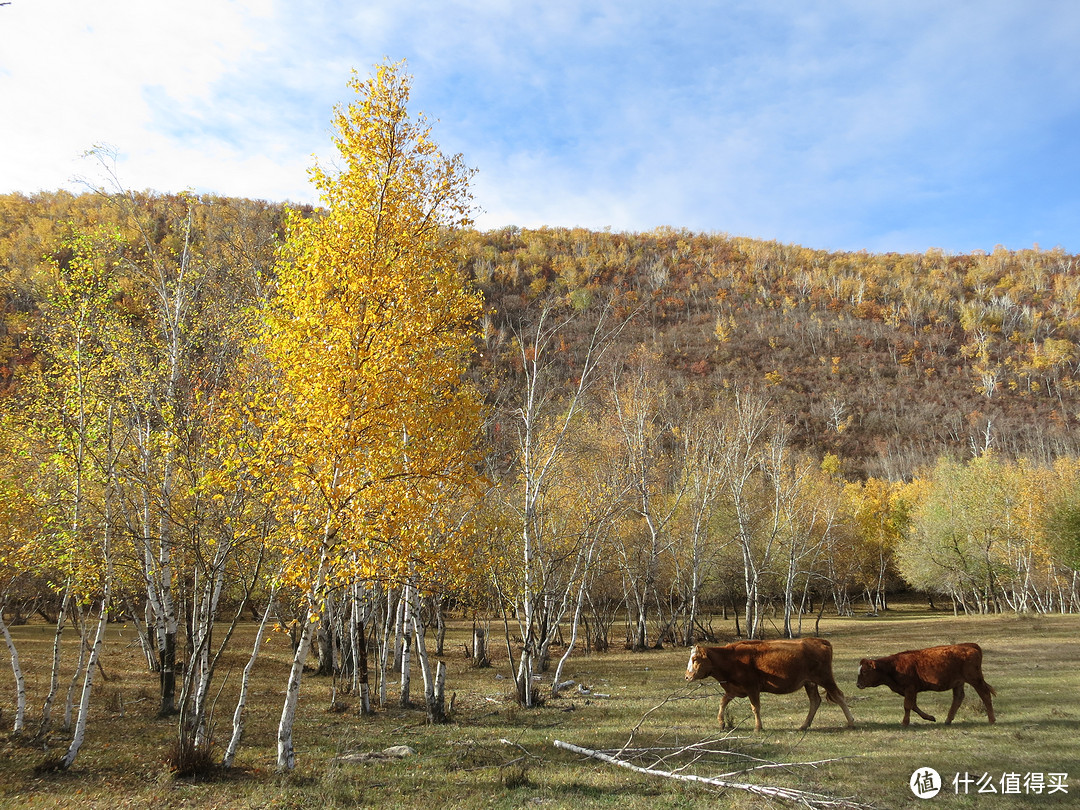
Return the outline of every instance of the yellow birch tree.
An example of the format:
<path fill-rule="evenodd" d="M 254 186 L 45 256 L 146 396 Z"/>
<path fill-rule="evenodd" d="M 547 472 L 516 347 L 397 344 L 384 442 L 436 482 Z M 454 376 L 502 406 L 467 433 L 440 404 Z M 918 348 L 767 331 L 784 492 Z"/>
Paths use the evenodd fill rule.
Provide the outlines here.
<path fill-rule="evenodd" d="M 463 377 L 474 347 L 482 302 L 458 272 L 457 234 L 470 223 L 469 175 L 461 157 L 441 154 L 424 117 L 410 118 L 407 109 L 411 79 L 399 64 L 380 64 L 368 80 L 355 75 L 350 83 L 356 100 L 335 110 L 333 139 L 340 154 L 341 169 L 311 169 L 325 210 L 310 218 L 292 214 L 280 263 L 277 292 L 266 313 L 265 350 L 276 375 L 270 443 L 281 459 L 273 473 L 289 484 L 279 505 L 285 580 L 306 594 L 308 616 L 293 663 L 279 727 L 278 768 L 294 768 L 292 730 L 302 669 L 310 648 L 313 627 L 328 588 L 355 574 L 355 558 L 372 573 L 385 572 L 407 577 L 411 563 L 437 551 L 429 545 L 433 533 L 425 520 L 445 482 L 468 477 L 481 416 L 480 394 Z"/>

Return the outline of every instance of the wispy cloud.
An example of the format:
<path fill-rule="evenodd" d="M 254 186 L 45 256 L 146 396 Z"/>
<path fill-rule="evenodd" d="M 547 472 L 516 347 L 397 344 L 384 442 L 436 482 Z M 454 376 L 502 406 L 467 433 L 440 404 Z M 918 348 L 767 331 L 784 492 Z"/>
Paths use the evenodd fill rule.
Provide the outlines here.
<path fill-rule="evenodd" d="M 0 119 L 0 145 L 21 159 L 0 163 L 0 190 L 56 187 L 73 175 L 72 157 L 98 140 L 114 143 L 122 153 L 121 173 L 133 187 L 192 188 L 270 198 L 311 199 L 306 173 L 313 153 L 328 155 L 329 110 L 344 99 L 350 69 L 365 71 L 384 58 L 407 58 L 414 80 L 413 105 L 438 120 L 435 138 L 479 169 L 475 189 L 482 227 L 550 224 L 638 230 L 665 224 L 845 249 L 902 250 L 1026 247 L 1034 241 L 1080 251 L 1076 188 L 1080 175 L 1080 148 L 1073 134 L 1080 115 L 1080 6 L 1053 3 L 933 2 L 679 3 L 476 0 L 306 4 L 201 0 L 172 6 L 117 0 L 106 7 L 70 0 L 43 0 L 0 8 L 0 96 L 13 113 Z"/>

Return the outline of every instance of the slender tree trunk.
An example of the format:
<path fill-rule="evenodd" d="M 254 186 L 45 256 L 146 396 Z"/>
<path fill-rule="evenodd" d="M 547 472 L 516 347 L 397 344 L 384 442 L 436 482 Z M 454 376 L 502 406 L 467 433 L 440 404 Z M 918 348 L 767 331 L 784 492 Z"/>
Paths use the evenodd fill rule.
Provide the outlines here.
<path fill-rule="evenodd" d="M 224 768 L 231 768 L 233 764 L 244 730 L 244 718 L 251 675 L 259 654 L 267 624 L 272 613 L 276 594 L 276 588 L 271 594 L 257 630 L 255 641 L 251 655 L 244 668 L 236 707 L 233 714 L 232 733 L 224 755 L 222 764 Z"/>
<path fill-rule="evenodd" d="M 413 596 L 413 588 L 407 582 L 403 590 L 401 599 L 403 612 L 402 631 L 401 673 L 400 684 L 400 706 L 407 707 L 412 706 L 410 693 L 411 683 L 411 665 L 413 636 L 412 619 L 410 607 Z"/>
<path fill-rule="evenodd" d="M 552 698 L 557 698 L 559 694 L 559 685 L 561 681 L 563 669 L 575 646 L 577 638 L 582 608 L 585 598 L 585 593 L 589 567 L 588 560 L 582 573 L 575 604 L 570 637 L 566 650 L 557 664 L 552 683 Z M 592 554 L 590 549 L 589 557 L 591 560 Z"/>
<path fill-rule="evenodd" d="M 487 634 L 484 628 L 478 626 L 474 626 L 473 631 L 473 639 L 472 652 L 473 666 L 479 668 L 484 668 L 492 666 L 487 654 Z"/>
<path fill-rule="evenodd" d="M 318 629 L 311 618 L 319 603 L 319 599 L 325 585 L 329 566 L 329 543 L 333 532 L 330 527 L 330 516 L 327 516 L 319 562 L 312 588 L 307 595 L 301 632 L 290 669 L 282 711 L 278 726 L 277 761 L 278 772 L 289 772 L 295 768 L 295 752 L 293 744 L 293 732 L 303 671 L 310 651 L 313 633 Z"/>
<path fill-rule="evenodd" d="M 75 760 L 84 739 L 89 713 L 91 693 L 95 670 L 98 664 L 108 622 L 108 612 L 110 607 L 111 589 L 112 563 L 110 559 L 107 565 L 106 581 L 101 602 L 101 610 L 95 639 L 90 651 L 86 666 L 78 712 L 72 738 L 66 753 L 61 762 L 61 768 L 68 769 Z"/>
<path fill-rule="evenodd" d="M 18 653 L 6 623 L 4 622 L 2 614 L 2 607 L 0 607 L 0 632 L 3 636 L 10 655 L 10 660 L 16 684 L 16 712 L 13 730 L 14 735 L 21 735 L 25 725 L 25 713 L 27 698 L 24 675 L 22 670 Z"/>
<path fill-rule="evenodd" d="M 108 588 L 102 599 L 102 605 L 95 640 L 90 652 L 85 671 L 78 713 L 76 719 L 72 739 L 61 763 L 63 769 L 69 768 L 76 758 L 84 738 L 89 712 L 90 699 L 95 669 L 98 662 L 108 620 L 109 595 Z"/>
<path fill-rule="evenodd" d="M 405 615 L 407 590 L 403 588 L 398 594 L 394 615 L 394 639 L 392 672 L 401 673 L 402 669 L 402 658 L 404 650 L 405 629 Z"/>
<path fill-rule="evenodd" d="M 358 639 L 358 646 L 356 650 L 356 659 L 357 675 L 361 705 L 360 711 L 364 716 L 373 714 L 371 700 L 369 678 L 369 670 L 367 652 L 367 640 L 364 620 L 356 620 L 356 635 Z"/>
<path fill-rule="evenodd" d="M 85 667 L 89 642 L 88 629 L 85 618 L 82 614 L 82 610 L 76 600 L 74 614 L 75 621 L 79 634 L 79 656 L 76 667 L 68 686 L 65 703 L 64 722 L 63 727 L 65 731 L 70 731 L 73 721 L 73 711 L 74 697 Z"/>
<path fill-rule="evenodd" d="M 429 723 L 439 724 L 447 722 L 444 693 L 445 683 L 445 665 L 438 661 L 438 672 L 432 669 L 426 647 L 426 632 L 419 608 L 419 597 L 412 588 L 412 603 L 409 605 L 417 656 L 419 662 L 424 685 L 425 701 Z"/>
<path fill-rule="evenodd" d="M 72 587 L 69 579 L 65 586 L 60 608 L 57 618 L 53 642 L 51 673 L 49 691 L 42 705 L 40 722 L 37 734 L 38 738 L 44 738 L 48 732 L 51 725 L 51 719 L 52 707 L 59 688 L 59 675 L 61 660 L 61 643 L 63 632 L 66 626 Z"/>
<path fill-rule="evenodd" d="M 295 767 L 295 753 L 293 743 L 293 732 L 303 669 L 310 650 L 313 627 L 312 621 L 305 614 L 299 642 L 291 664 L 284 703 L 278 726 L 277 767 L 279 772 L 292 771 Z"/>
<path fill-rule="evenodd" d="M 115 480 L 115 460 L 113 456 L 112 435 L 112 411 L 110 407 L 109 416 L 109 465 L 107 471 L 108 478 L 105 489 L 102 528 L 103 533 L 102 550 L 105 566 L 100 613 L 95 640 L 90 652 L 86 667 L 78 712 L 71 742 L 60 764 L 63 769 L 69 768 L 75 760 L 84 739 L 89 712 L 91 693 L 95 669 L 98 665 L 108 621 L 108 615 L 111 605 L 114 565 L 112 546 L 113 519 L 112 510 L 112 490 Z"/>
<path fill-rule="evenodd" d="M 435 655 L 440 656 L 444 655 L 444 648 L 446 631 L 445 610 L 445 601 L 442 595 L 432 598 L 432 605 L 437 625 L 436 646 Z"/>
<path fill-rule="evenodd" d="M 334 623 L 336 608 L 332 595 L 327 595 L 320 613 L 317 636 L 318 648 L 318 668 L 316 672 L 316 676 L 330 676 L 335 673 L 334 658 Z"/>
<path fill-rule="evenodd" d="M 367 651 L 367 638 L 365 624 L 359 591 L 361 586 L 358 581 L 353 583 L 351 593 L 352 597 L 350 630 L 352 639 L 353 673 L 352 678 L 355 692 L 360 696 L 362 715 L 370 715 L 372 712 Z"/>
<path fill-rule="evenodd" d="M 396 606 L 391 603 L 392 592 L 387 588 L 385 595 L 386 611 L 379 657 L 378 672 L 379 688 L 379 707 L 385 707 L 387 700 L 387 677 L 388 667 L 391 655 L 391 634 L 393 629 L 392 625 L 397 612 Z"/>

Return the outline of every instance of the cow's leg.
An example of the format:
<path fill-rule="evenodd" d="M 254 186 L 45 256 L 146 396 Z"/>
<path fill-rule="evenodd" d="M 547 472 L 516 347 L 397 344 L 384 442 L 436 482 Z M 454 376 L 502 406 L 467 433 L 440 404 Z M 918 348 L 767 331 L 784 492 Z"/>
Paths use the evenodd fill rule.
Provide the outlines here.
<path fill-rule="evenodd" d="M 953 700 L 946 719 L 945 724 L 951 724 L 959 707 L 962 703 L 965 691 L 963 681 L 953 688 Z"/>
<path fill-rule="evenodd" d="M 853 716 L 848 706 L 844 694 L 834 682 L 828 685 L 823 685 L 826 691 L 827 698 L 832 702 L 840 706 L 843 711 L 846 718 L 848 728 L 853 728 L 855 724 Z"/>
<path fill-rule="evenodd" d="M 996 720 L 991 698 L 995 691 L 984 680 L 980 679 L 977 681 L 973 681 L 972 685 L 980 696 L 983 702 L 987 712 L 989 723 L 993 724 Z"/>
<path fill-rule="evenodd" d="M 725 718 L 725 712 L 728 705 L 733 699 L 733 696 L 729 693 L 725 693 L 722 697 L 718 714 L 718 720 L 722 729 L 727 729 L 728 725 Z"/>
<path fill-rule="evenodd" d="M 761 719 L 760 702 L 760 692 L 756 690 L 748 690 L 748 696 L 755 719 L 755 730 L 760 732 L 763 728 Z"/>
<path fill-rule="evenodd" d="M 902 725 L 906 726 L 909 725 L 910 712 L 913 710 L 922 718 L 931 722 L 935 722 L 936 718 L 932 715 L 926 713 L 919 709 L 916 703 L 916 697 L 917 693 L 913 690 L 904 694 L 904 705 L 905 713 Z"/>
<path fill-rule="evenodd" d="M 806 683 L 804 687 L 810 702 L 809 712 L 805 721 L 799 730 L 808 730 L 821 703 L 821 699 L 818 688 L 814 683 Z"/>

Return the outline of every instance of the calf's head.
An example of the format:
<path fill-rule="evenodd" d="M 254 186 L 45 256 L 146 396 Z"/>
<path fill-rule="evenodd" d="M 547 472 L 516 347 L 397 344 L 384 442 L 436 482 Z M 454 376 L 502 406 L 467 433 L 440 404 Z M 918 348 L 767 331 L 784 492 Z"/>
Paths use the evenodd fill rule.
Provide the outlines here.
<path fill-rule="evenodd" d="M 857 687 L 861 689 L 864 688 L 878 686 L 884 682 L 883 674 L 878 665 L 878 662 L 872 659 L 861 659 L 860 664 L 857 681 Z"/>
<path fill-rule="evenodd" d="M 699 645 L 692 648 L 686 671 L 685 678 L 687 682 L 703 679 L 708 677 L 713 674 L 713 666 L 703 647 Z"/>

